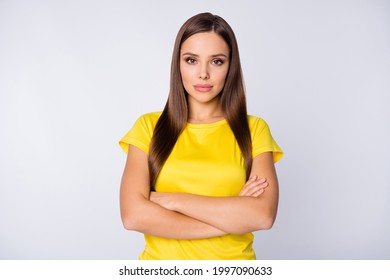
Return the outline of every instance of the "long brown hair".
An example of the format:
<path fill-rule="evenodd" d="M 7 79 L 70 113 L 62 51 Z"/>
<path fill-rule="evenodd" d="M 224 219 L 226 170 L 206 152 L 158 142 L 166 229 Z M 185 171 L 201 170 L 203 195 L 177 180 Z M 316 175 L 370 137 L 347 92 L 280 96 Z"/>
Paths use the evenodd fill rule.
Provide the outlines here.
<path fill-rule="evenodd" d="M 196 33 L 207 32 L 214 32 L 223 38 L 230 49 L 230 64 L 224 87 L 220 94 L 220 101 L 224 115 L 235 137 L 243 155 L 245 166 L 247 180 L 249 176 L 252 164 L 252 145 L 250 132 L 247 117 L 246 103 L 244 86 L 237 42 L 233 31 L 227 22 L 222 18 L 216 15 L 209 13 L 202 13 L 192 17 L 186 21 L 178 32 L 174 46 L 171 67 L 170 90 L 167 102 L 163 111 L 156 125 L 150 145 L 149 160 L 150 185 L 153 190 L 159 173 L 161 169 L 171 152 L 179 136 L 186 125 L 188 118 L 187 94 L 182 83 L 180 71 L 180 52 L 182 43 L 188 38 Z"/>

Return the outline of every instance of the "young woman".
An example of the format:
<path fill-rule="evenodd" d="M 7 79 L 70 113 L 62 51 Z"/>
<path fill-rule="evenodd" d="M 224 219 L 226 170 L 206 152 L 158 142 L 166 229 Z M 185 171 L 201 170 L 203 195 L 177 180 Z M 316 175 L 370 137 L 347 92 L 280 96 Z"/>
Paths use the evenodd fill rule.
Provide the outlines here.
<path fill-rule="evenodd" d="M 120 194 L 121 216 L 125 229 L 144 232 L 146 245 L 139 258 L 144 259 L 256 259 L 252 245 L 254 237 L 252 231 L 271 229 L 276 216 L 278 204 L 278 183 L 274 163 L 282 157 L 282 151 L 273 139 L 265 121 L 257 117 L 247 115 L 245 96 L 237 43 L 232 29 L 221 17 L 203 12 L 187 20 L 178 32 L 172 57 L 170 90 L 168 100 L 163 111 L 145 114 L 138 119 L 132 128 L 120 141 L 120 145 L 127 154 L 127 160 L 122 180 Z"/>

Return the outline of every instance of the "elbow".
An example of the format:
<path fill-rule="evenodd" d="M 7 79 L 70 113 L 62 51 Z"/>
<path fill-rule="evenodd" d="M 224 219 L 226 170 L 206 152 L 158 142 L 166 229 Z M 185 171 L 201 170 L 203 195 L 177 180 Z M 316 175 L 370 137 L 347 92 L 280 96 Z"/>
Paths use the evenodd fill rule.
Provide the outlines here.
<path fill-rule="evenodd" d="M 276 204 L 272 204 L 266 205 L 260 209 L 258 223 L 258 230 L 270 230 L 273 226 L 275 222 L 277 214 L 277 202 Z"/>
<path fill-rule="evenodd" d="M 122 202 L 121 205 L 120 213 L 121 215 L 121 219 L 124 229 L 132 231 L 140 231 L 142 228 L 145 222 L 145 216 L 146 215 L 142 214 L 148 211 L 145 211 L 145 205 L 144 200 L 132 200 L 134 201 L 126 202 L 127 203 Z"/>
<path fill-rule="evenodd" d="M 262 215 L 261 214 L 257 221 L 256 230 L 270 230 L 273 226 L 275 222 L 276 218 L 276 211 L 268 210 L 270 211 L 264 211 Z"/>
<path fill-rule="evenodd" d="M 129 230 L 135 230 L 136 228 L 134 221 L 130 218 L 122 218 L 122 222 L 124 229 Z"/>
<path fill-rule="evenodd" d="M 140 229 L 140 222 L 141 218 L 137 215 L 135 211 L 127 211 L 121 214 L 122 223 L 124 228 L 124 229 L 132 231 L 139 231 Z"/>
<path fill-rule="evenodd" d="M 259 218 L 258 216 L 256 220 L 251 221 L 247 221 L 239 227 L 238 228 L 236 227 L 232 228 L 229 232 L 232 234 L 245 234 L 261 230 L 269 230 L 272 228 L 275 221 L 275 216 L 273 215 L 263 215 Z"/>
<path fill-rule="evenodd" d="M 246 233 L 262 230 L 269 230 L 272 228 L 275 221 L 276 220 L 272 217 L 261 217 L 263 218 L 259 219 L 250 226 L 244 231 L 246 232 L 241 232 L 241 234 Z"/>
<path fill-rule="evenodd" d="M 230 225 L 232 226 L 224 231 L 234 234 L 245 234 L 261 230 L 269 230 L 273 227 L 276 217 L 277 211 L 275 207 L 262 207 L 255 211 L 250 215 L 243 213 L 240 219 L 240 222 Z"/>
<path fill-rule="evenodd" d="M 273 217 L 267 217 L 269 218 L 264 218 L 263 222 L 262 220 L 259 226 L 259 230 L 269 230 L 273 227 L 275 220 L 275 218 Z"/>

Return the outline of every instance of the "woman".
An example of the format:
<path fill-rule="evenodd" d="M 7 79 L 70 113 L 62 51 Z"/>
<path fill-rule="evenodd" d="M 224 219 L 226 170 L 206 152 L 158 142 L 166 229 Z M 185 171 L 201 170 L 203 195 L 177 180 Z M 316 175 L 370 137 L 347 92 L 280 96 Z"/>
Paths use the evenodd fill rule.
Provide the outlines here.
<path fill-rule="evenodd" d="M 131 130 L 121 139 L 120 144 L 128 156 L 121 184 L 120 200 L 122 221 L 126 229 L 145 233 L 146 246 L 139 259 L 256 259 L 253 247 L 253 231 L 271 228 L 275 220 L 278 203 L 278 183 L 274 163 L 281 158 L 282 152 L 271 136 L 268 126 L 262 119 L 247 115 L 242 75 L 237 43 L 232 29 L 221 17 L 204 12 L 187 20 L 178 32 L 174 48 L 171 69 L 170 93 L 163 112 L 145 114 L 138 119 Z"/>

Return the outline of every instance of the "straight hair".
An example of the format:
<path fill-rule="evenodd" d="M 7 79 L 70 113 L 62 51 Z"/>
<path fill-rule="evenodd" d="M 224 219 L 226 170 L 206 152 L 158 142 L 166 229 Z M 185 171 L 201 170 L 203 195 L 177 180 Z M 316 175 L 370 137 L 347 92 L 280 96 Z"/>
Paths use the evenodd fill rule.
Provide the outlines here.
<path fill-rule="evenodd" d="M 225 117 L 235 137 L 243 156 L 246 173 L 246 179 L 248 179 L 252 165 L 252 144 L 250 131 L 248 122 L 244 84 L 237 42 L 233 30 L 225 20 L 219 16 L 208 13 L 202 13 L 194 16 L 187 20 L 180 29 L 177 35 L 174 46 L 171 65 L 169 96 L 163 111 L 157 123 L 151 140 L 148 159 L 151 189 L 153 190 L 159 173 L 165 162 L 169 156 L 179 136 L 186 126 L 188 119 L 188 113 L 187 94 L 184 88 L 180 71 L 180 52 L 183 42 L 191 36 L 198 33 L 207 32 L 214 32 L 223 38 L 230 50 L 230 63 L 224 87 L 220 94 L 220 102 Z"/>

